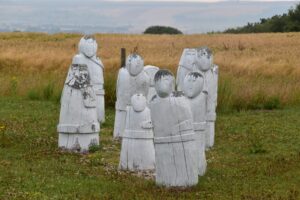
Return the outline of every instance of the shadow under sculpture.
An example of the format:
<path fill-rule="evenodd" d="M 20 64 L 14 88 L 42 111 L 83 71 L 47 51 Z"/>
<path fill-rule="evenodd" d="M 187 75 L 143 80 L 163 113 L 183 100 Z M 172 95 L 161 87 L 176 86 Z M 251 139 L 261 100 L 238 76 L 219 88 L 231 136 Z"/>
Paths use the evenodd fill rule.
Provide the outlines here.
<path fill-rule="evenodd" d="M 203 90 L 204 80 L 202 75 L 198 72 L 191 72 L 186 75 L 184 80 L 183 89 L 184 94 L 186 98 L 190 105 L 193 116 L 193 124 L 194 130 L 197 136 L 198 152 L 199 160 L 198 167 L 198 171 L 200 176 L 204 175 L 206 171 L 207 163 L 205 153 L 205 132 L 207 124 L 206 121 L 207 96 L 207 92 Z"/>
<path fill-rule="evenodd" d="M 198 183 L 198 154 L 199 152 L 196 139 L 196 135 L 193 130 L 192 114 L 189 105 L 184 96 L 171 95 L 174 85 L 174 77 L 170 71 L 166 70 L 159 70 L 155 75 L 155 88 L 158 96 L 152 100 L 150 104 L 151 116 L 154 129 L 155 161 L 156 159 L 156 184 L 168 187 L 186 187 L 194 185 Z"/>
<path fill-rule="evenodd" d="M 114 127 L 113 138 L 121 138 L 123 134 L 125 129 L 126 117 L 127 106 L 131 106 L 131 97 L 135 94 L 140 93 L 147 97 L 150 85 L 150 78 L 144 70 L 144 62 L 141 56 L 137 54 L 130 54 L 126 60 L 126 64 L 125 68 L 121 68 L 119 71 L 117 80 L 116 93 L 117 98 L 116 105 L 116 110 Z"/>
<path fill-rule="evenodd" d="M 100 126 L 98 121 L 96 104 L 97 104 L 95 92 L 91 84 L 91 78 L 89 68 L 85 63 L 85 61 L 81 55 L 76 55 L 74 57 L 66 79 L 62 94 L 61 101 L 61 107 L 59 121 L 57 128 L 59 135 L 59 139 L 58 143 L 59 147 L 68 150 L 79 152 L 84 152 L 89 150 L 89 146 L 99 144 L 99 136 Z"/>
<path fill-rule="evenodd" d="M 153 134 L 151 118 L 150 111 L 147 106 L 147 102 L 146 97 L 142 94 L 136 94 L 131 97 L 131 106 L 127 106 L 127 112 L 125 132 L 122 136 L 122 145 L 121 149 L 120 158 L 119 168 L 123 170 L 135 171 L 146 170 L 154 170 L 155 166 L 155 155 L 153 139 Z"/>

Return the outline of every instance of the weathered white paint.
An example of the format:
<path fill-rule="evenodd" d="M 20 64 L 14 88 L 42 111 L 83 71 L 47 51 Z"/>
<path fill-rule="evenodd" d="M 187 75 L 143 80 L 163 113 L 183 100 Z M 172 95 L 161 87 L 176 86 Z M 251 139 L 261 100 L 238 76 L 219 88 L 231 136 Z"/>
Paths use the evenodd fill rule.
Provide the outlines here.
<path fill-rule="evenodd" d="M 207 128 L 206 118 L 207 100 L 207 92 L 203 90 L 204 83 L 204 79 L 202 75 L 198 72 L 191 72 L 185 77 L 183 87 L 183 91 L 190 105 L 193 116 L 193 122 L 194 130 L 197 136 L 199 161 L 198 170 L 200 176 L 204 175 L 206 170 L 207 163 L 205 153 L 205 144 L 206 142 L 205 131 Z"/>
<path fill-rule="evenodd" d="M 150 78 L 150 86 L 147 98 L 147 101 L 149 104 L 152 99 L 156 94 L 155 86 L 154 82 L 154 78 L 155 74 L 159 69 L 158 67 L 150 65 L 148 65 L 144 67 L 144 71 L 147 73 Z"/>
<path fill-rule="evenodd" d="M 208 94 L 207 109 L 207 116 L 206 145 L 206 149 L 210 148 L 214 145 L 215 131 L 216 112 L 217 100 L 218 77 L 218 66 L 214 65 L 213 62 L 213 57 L 212 53 L 210 49 L 206 47 L 201 47 L 197 49 L 196 65 L 199 71 L 201 71 L 204 76 L 204 87 Z"/>
<path fill-rule="evenodd" d="M 57 128 L 59 135 L 59 147 L 70 150 L 81 152 L 88 151 L 89 145 L 99 144 L 99 136 L 100 126 L 98 121 L 97 112 L 97 106 L 96 95 L 92 85 L 91 84 L 91 79 L 89 67 L 86 63 L 84 56 L 79 54 L 79 55 L 74 56 L 73 61 L 68 73 L 63 90 L 61 100 L 61 106 L 59 122 Z"/>
<path fill-rule="evenodd" d="M 120 161 L 119 168 L 123 170 L 135 171 L 144 170 L 153 170 L 155 167 L 155 155 L 153 139 L 153 134 L 151 118 L 150 111 L 146 104 L 147 104 L 145 96 L 142 94 L 136 94 L 131 97 L 131 105 L 133 106 L 128 106 L 127 109 L 126 126 L 125 131 L 122 137 L 122 146 L 120 156 Z"/>
<path fill-rule="evenodd" d="M 127 57 L 126 64 L 126 68 L 120 68 L 117 83 L 117 95 L 116 110 L 114 130 L 114 138 L 120 138 L 124 132 L 126 119 L 126 107 L 131 105 L 130 100 L 131 96 L 137 93 L 140 93 L 147 97 L 150 85 L 150 78 L 143 69 L 144 69 L 144 62 L 141 56 L 136 54 L 132 54 Z"/>
<path fill-rule="evenodd" d="M 182 91 L 183 87 L 183 84 L 185 76 L 190 72 L 195 71 L 195 60 L 197 52 L 195 48 L 185 48 L 180 59 L 179 64 L 177 71 L 176 83 L 177 87 L 177 91 Z"/>
<path fill-rule="evenodd" d="M 100 122 L 104 122 L 105 120 L 105 107 L 104 94 L 105 96 L 104 87 L 104 75 L 103 77 L 104 66 L 101 60 L 97 57 L 96 52 L 97 54 L 98 45 L 94 37 L 90 36 L 85 36 L 83 37 L 82 37 L 79 43 L 79 54 L 83 55 L 84 59 L 84 63 L 89 66 L 88 67 L 90 73 L 91 79 L 91 84 L 95 92 L 96 96 L 96 101 L 97 111 L 98 121 Z"/>
<path fill-rule="evenodd" d="M 154 138 L 156 162 L 156 183 L 159 185 L 163 185 L 169 187 L 177 186 L 184 187 L 195 185 L 198 181 L 198 152 L 199 152 L 196 140 L 196 135 L 193 130 L 192 114 L 188 103 L 183 96 L 174 95 L 170 96 L 174 85 L 174 78 L 170 72 L 166 70 L 159 70 L 155 76 L 155 87 L 158 95 L 150 103 L 151 116 L 154 129 Z"/>

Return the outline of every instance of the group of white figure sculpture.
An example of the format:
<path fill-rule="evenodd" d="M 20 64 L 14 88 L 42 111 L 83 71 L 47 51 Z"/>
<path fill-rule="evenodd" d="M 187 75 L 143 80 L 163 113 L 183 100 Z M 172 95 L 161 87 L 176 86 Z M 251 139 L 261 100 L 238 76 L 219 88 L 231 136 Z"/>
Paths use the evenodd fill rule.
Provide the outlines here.
<path fill-rule="evenodd" d="M 198 183 L 198 176 L 204 175 L 207 166 L 205 153 L 214 143 L 217 97 L 218 73 L 218 67 L 214 65 L 212 52 L 206 47 L 184 49 L 177 72 L 176 87 L 174 76 L 170 71 L 153 66 L 144 66 L 143 58 L 137 54 L 132 54 L 127 57 L 125 66 L 119 70 L 116 93 L 117 97 L 113 137 L 122 141 L 119 166 L 120 170 L 139 171 L 155 170 L 157 184 L 169 187 L 178 186 L 185 187 L 194 185 Z M 59 136 L 59 147 L 70 150 L 81 152 L 88 151 L 90 146 L 99 144 L 100 123 L 104 121 L 103 63 L 96 57 L 97 45 L 96 40 L 90 36 L 85 36 L 79 42 L 79 54 L 75 55 L 64 86 L 61 102 L 61 110 L 58 128 Z"/>

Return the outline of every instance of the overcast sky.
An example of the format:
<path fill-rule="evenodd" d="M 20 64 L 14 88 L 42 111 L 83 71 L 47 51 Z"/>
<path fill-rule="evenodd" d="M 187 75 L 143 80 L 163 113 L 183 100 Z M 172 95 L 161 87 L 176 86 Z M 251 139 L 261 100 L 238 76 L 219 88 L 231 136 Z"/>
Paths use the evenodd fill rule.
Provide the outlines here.
<path fill-rule="evenodd" d="M 133 0 L 129 1 L 123 0 L 0 0 L 0 26 L 11 26 L 15 27 L 22 26 L 48 26 L 52 25 L 60 27 L 73 26 L 78 26 L 81 33 L 102 32 L 112 32 L 139 33 L 143 32 L 146 27 L 153 25 L 163 25 L 176 27 L 186 33 L 202 33 L 212 31 L 221 31 L 228 28 L 244 25 L 248 22 L 256 22 L 263 18 L 270 17 L 276 14 L 282 14 L 286 12 L 299 1 L 287 1 L 283 0 L 279 1 L 247 1 L 229 0 L 225 1 L 207 0 L 190 0 L 186 1 L 170 0 L 151 1 Z M 87 27 L 97 27 L 94 29 L 88 29 Z"/>

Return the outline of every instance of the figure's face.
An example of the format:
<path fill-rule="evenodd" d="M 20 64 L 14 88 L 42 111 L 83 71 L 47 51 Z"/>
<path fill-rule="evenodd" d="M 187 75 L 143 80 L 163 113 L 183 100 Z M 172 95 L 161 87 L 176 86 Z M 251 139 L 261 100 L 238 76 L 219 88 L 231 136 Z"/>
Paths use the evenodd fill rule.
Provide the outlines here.
<path fill-rule="evenodd" d="M 91 39 L 87 39 L 87 40 L 83 38 L 82 38 L 80 42 L 80 47 L 79 47 L 81 54 L 82 52 L 85 56 L 90 57 L 92 57 L 96 55 L 97 49 L 97 44 L 95 40 Z"/>
<path fill-rule="evenodd" d="M 210 69 L 212 65 L 213 61 L 213 56 L 206 51 L 205 49 L 200 49 L 202 50 L 198 50 L 196 58 L 196 62 L 199 69 L 199 70 L 204 71 L 206 71 Z"/>
<path fill-rule="evenodd" d="M 186 67 L 190 67 L 188 68 L 192 67 L 195 61 L 195 57 L 196 55 L 195 51 L 192 51 L 191 49 L 185 52 L 184 56 L 183 60 L 184 59 L 182 64 Z"/>
<path fill-rule="evenodd" d="M 134 111 L 139 112 L 143 111 L 146 107 L 147 103 L 146 103 L 147 101 L 144 95 L 142 94 L 136 94 L 132 96 L 131 99 L 131 104 L 134 110 Z"/>
<path fill-rule="evenodd" d="M 172 93 L 174 86 L 174 77 L 173 77 L 169 75 L 165 75 L 167 76 L 162 76 L 161 79 L 156 82 L 155 83 L 155 88 L 157 93 L 159 97 L 163 98 L 167 97 Z"/>
<path fill-rule="evenodd" d="M 185 96 L 187 96 L 189 98 L 193 98 L 199 95 L 203 89 L 204 81 L 202 77 L 196 77 L 192 75 L 187 75 L 184 80 L 183 93 L 184 91 Z"/>
<path fill-rule="evenodd" d="M 144 66 L 144 62 L 142 58 L 138 55 L 130 55 L 127 59 L 126 66 L 129 72 L 132 76 L 135 76 L 142 72 Z"/>

